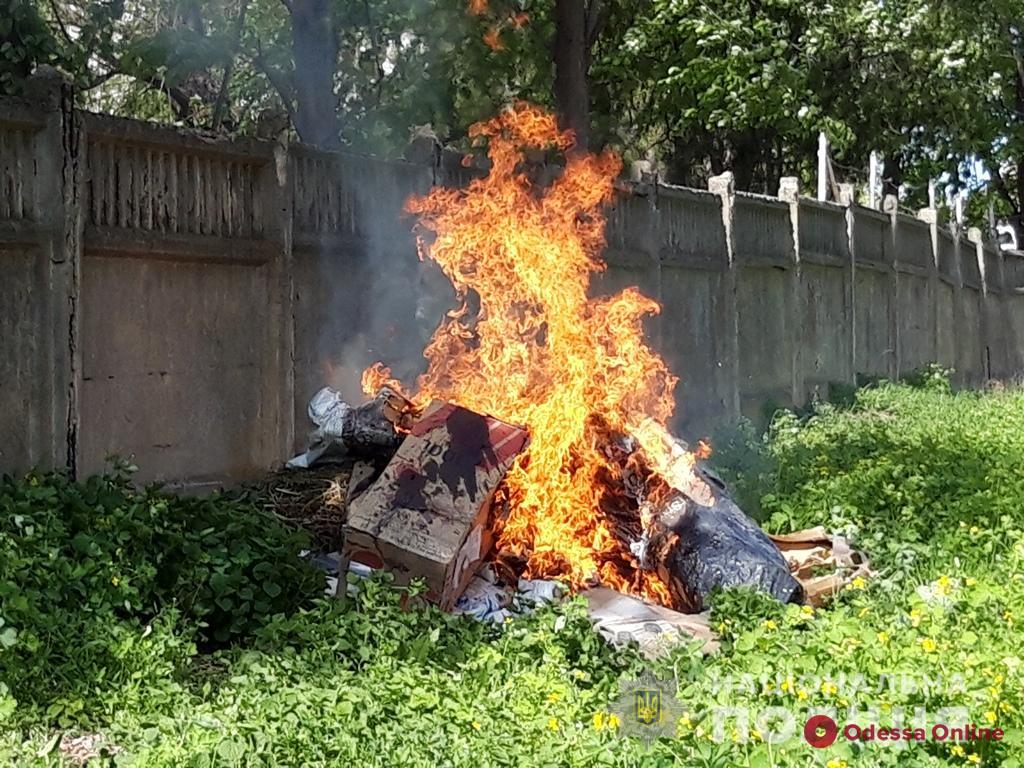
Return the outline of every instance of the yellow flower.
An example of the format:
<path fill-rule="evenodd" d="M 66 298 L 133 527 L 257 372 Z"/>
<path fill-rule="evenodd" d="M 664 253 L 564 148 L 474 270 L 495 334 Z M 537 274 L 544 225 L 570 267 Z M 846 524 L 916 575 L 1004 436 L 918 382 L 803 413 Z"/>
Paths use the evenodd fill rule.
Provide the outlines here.
<path fill-rule="evenodd" d="M 834 683 L 827 681 L 823 681 L 821 685 L 821 692 L 826 695 L 832 696 L 838 693 L 838 686 Z"/>
<path fill-rule="evenodd" d="M 764 627 L 769 630 L 773 630 L 777 628 L 777 623 L 769 619 L 764 622 Z"/>
<path fill-rule="evenodd" d="M 801 608 L 801 613 L 806 616 L 814 616 L 814 608 L 809 605 L 802 605 Z"/>
<path fill-rule="evenodd" d="M 602 712 L 596 712 L 593 717 L 593 726 L 596 731 L 602 730 L 605 724 L 605 720 L 604 716 Z"/>
<path fill-rule="evenodd" d="M 937 646 L 934 640 L 930 638 L 925 638 L 920 641 L 923 649 L 928 653 L 935 653 Z"/>
<path fill-rule="evenodd" d="M 969 533 L 973 535 L 977 535 L 980 531 L 980 529 L 976 526 L 971 526 L 969 530 Z"/>
<path fill-rule="evenodd" d="M 847 768 L 848 765 L 846 761 L 838 759 L 830 759 L 826 765 L 826 768 Z"/>
<path fill-rule="evenodd" d="M 606 723 L 606 727 L 613 729 L 617 729 L 620 723 L 620 719 L 618 718 L 616 714 L 612 713 L 607 716 Z"/>
<path fill-rule="evenodd" d="M 853 579 L 849 585 L 849 589 L 859 590 L 863 590 L 866 586 L 866 582 L 864 578 L 860 576 L 858 576 Z"/>
<path fill-rule="evenodd" d="M 920 611 L 916 607 L 909 612 L 909 617 L 911 621 L 912 626 L 917 627 L 919 624 L 922 616 Z"/>
<path fill-rule="evenodd" d="M 945 589 L 949 588 L 951 581 L 948 576 L 942 575 L 938 578 L 937 583 L 940 588 Z"/>
<path fill-rule="evenodd" d="M 554 703 L 558 702 L 561 698 L 559 694 L 552 692 L 547 697 L 547 701 L 550 703 Z"/>
<path fill-rule="evenodd" d="M 548 719 L 547 726 L 549 730 L 556 731 L 559 729 L 559 724 L 557 719 L 552 717 Z"/>
<path fill-rule="evenodd" d="M 680 718 L 679 722 L 683 727 L 688 728 L 692 728 L 692 722 L 689 712 L 684 712 Z"/>
<path fill-rule="evenodd" d="M 1012 712 L 1012 708 L 1008 702 L 1004 701 L 999 703 L 999 710 L 1005 713 L 1008 714 Z"/>
<path fill-rule="evenodd" d="M 1013 613 L 1008 610 L 1003 613 L 1003 618 L 1008 624 L 1012 624 L 1013 620 Z"/>
<path fill-rule="evenodd" d="M 474 720 L 471 724 L 472 728 L 475 730 L 480 730 L 482 726 L 481 725 L 478 721 Z"/>
<path fill-rule="evenodd" d="M 964 582 L 966 586 L 971 587 L 975 586 L 978 583 L 976 579 L 972 577 L 967 577 Z"/>
<path fill-rule="evenodd" d="M 962 746 L 958 744 L 954 744 L 950 750 L 952 755 L 961 757 L 964 756 L 965 752 Z"/>
<path fill-rule="evenodd" d="M 975 764 L 979 764 L 981 761 L 981 757 L 975 753 L 973 753 L 967 757 L 968 762 Z"/>
<path fill-rule="evenodd" d="M 115 576 L 110 579 L 112 585 L 116 587 L 121 583 L 121 579 L 117 576 Z"/>
<path fill-rule="evenodd" d="M 996 712 L 990 710 L 985 713 L 985 718 L 990 724 L 994 724 L 997 720 Z"/>
<path fill-rule="evenodd" d="M 782 682 L 780 686 L 781 691 L 785 693 L 789 691 L 792 688 L 788 679 Z"/>
<path fill-rule="evenodd" d="M 891 638 L 888 633 L 884 631 L 879 631 L 876 636 L 880 644 L 887 644 Z"/>
<path fill-rule="evenodd" d="M 797 692 L 797 696 L 798 700 L 802 701 L 807 699 L 808 695 L 806 691 L 802 689 Z"/>

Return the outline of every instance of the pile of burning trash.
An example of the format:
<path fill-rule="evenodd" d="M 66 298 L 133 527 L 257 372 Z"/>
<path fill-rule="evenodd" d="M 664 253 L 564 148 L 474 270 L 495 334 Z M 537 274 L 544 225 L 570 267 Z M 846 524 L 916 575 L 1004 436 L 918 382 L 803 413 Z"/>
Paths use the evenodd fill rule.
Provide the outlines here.
<path fill-rule="evenodd" d="M 421 578 L 428 587 L 427 597 L 441 607 L 494 621 L 562 596 L 564 588 L 557 580 L 525 578 L 522 559 L 494 547 L 510 510 L 504 479 L 511 466 L 529 452 L 527 430 L 453 404 L 435 401 L 422 411 L 388 387 L 362 406 L 350 407 L 336 392 L 325 387 L 310 401 L 310 414 L 317 426 L 310 439 L 310 450 L 290 461 L 291 471 L 276 478 L 334 478 L 326 489 L 303 502 L 302 508 L 329 507 L 342 545 L 338 558 L 325 561 L 343 587 L 346 572 L 365 575 L 380 568 L 389 571 L 400 585 Z M 606 481 L 619 484 L 619 508 L 603 508 L 635 565 L 666 585 L 665 600 L 653 600 L 607 588 L 597 576 L 575 587 L 588 599 L 597 627 L 612 640 L 636 640 L 652 655 L 662 651 L 678 633 L 704 640 L 708 651 L 716 647 L 704 611 L 707 598 L 720 587 L 748 586 L 765 592 L 784 602 L 820 602 L 866 571 L 867 566 L 842 538 L 830 539 L 822 528 L 771 539 L 731 501 L 723 484 L 700 460 L 695 467 L 701 485 L 664 492 L 659 508 L 643 510 L 649 484 L 665 482 L 642 467 L 635 442 L 621 436 L 608 446 L 609 466 L 619 470 Z M 341 476 L 348 481 L 342 504 L 336 498 Z M 320 514 L 312 514 L 311 523 L 323 524 Z M 346 462 L 344 472 L 332 460 Z"/>
<path fill-rule="evenodd" d="M 291 462 L 301 468 L 338 453 L 357 459 L 347 490 L 342 561 L 391 571 L 397 580 L 425 579 L 431 599 L 449 611 L 484 582 L 498 589 L 554 580 L 592 599 L 599 625 L 643 612 L 650 624 L 700 613 L 715 589 L 749 585 L 788 603 L 804 600 L 804 589 L 777 545 L 732 502 L 723 484 L 706 468 L 707 445 L 692 450 L 668 433 L 677 379 L 644 339 L 643 320 L 661 308 L 633 287 L 603 298 L 590 296 L 590 277 L 603 268 L 603 206 L 612 200 L 619 161 L 614 155 L 574 152 L 572 135 L 559 130 L 553 116 L 522 104 L 471 130 L 471 138 L 487 143 L 491 172 L 462 189 L 437 188 L 407 203 L 406 210 L 418 217 L 420 256 L 437 264 L 451 282 L 460 305 L 447 314 L 424 351 L 427 369 L 408 393 L 380 362 L 363 372 L 363 390 L 371 401 L 352 408 L 331 389 L 319 391 L 309 406 L 316 429 L 309 451 Z M 564 168 L 540 186 L 529 172 L 529 147 L 564 154 Z"/>

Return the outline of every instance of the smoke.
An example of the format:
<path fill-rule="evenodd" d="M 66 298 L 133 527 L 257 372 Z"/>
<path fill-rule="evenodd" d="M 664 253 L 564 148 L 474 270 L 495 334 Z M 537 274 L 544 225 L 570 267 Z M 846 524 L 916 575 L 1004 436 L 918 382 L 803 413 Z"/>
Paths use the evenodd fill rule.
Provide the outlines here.
<path fill-rule="evenodd" d="M 346 164 L 348 178 L 340 181 L 354 192 L 353 215 L 356 231 L 351 248 L 321 244 L 316 279 L 320 283 L 317 292 L 325 304 L 318 313 L 318 380 L 310 393 L 327 384 L 339 390 L 348 402 L 362 402 L 361 373 L 370 364 L 383 360 L 409 388 L 427 365 L 422 352 L 447 311 L 457 306 L 452 285 L 433 261 L 418 259 L 414 232 L 415 218 L 402 210 L 408 197 L 426 191 L 433 179 L 430 167 L 356 159 Z"/>

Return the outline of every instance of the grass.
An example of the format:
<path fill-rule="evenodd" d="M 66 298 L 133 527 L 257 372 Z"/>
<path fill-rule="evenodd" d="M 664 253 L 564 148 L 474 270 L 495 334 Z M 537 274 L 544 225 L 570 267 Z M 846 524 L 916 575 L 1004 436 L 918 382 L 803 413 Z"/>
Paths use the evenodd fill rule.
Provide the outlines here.
<path fill-rule="evenodd" d="M 1024 621 L 1024 525 L 1024 393 L 951 394 L 941 379 L 926 379 L 924 386 L 882 385 L 861 390 L 847 407 L 821 406 L 801 418 L 781 413 L 763 438 L 750 432 L 719 445 L 719 467 L 758 508 L 765 527 L 782 531 L 820 524 L 847 533 L 869 554 L 878 576 L 849 588 L 824 611 L 785 607 L 744 592 L 727 593 L 716 601 L 713 620 L 724 639 L 722 652 L 706 658 L 686 645 L 652 667 L 657 676 L 677 681 L 680 710 L 675 738 L 658 740 L 650 749 L 607 726 L 620 683 L 638 677 L 644 665 L 635 652 L 612 652 L 591 629 L 581 605 L 573 602 L 495 628 L 428 609 L 403 611 L 398 590 L 376 580 L 346 603 L 319 599 L 316 577 L 293 562 L 301 541 L 260 515 L 258 500 L 235 496 L 193 501 L 130 489 L 123 474 L 74 485 L 50 475 L 4 480 L 0 488 L 0 760 L 20 765 L 58 765 L 60 734 L 99 733 L 117 754 L 101 755 L 93 763 L 150 766 L 294 765 L 439 766 L 876 766 L 1019 765 L 1022 694 L 1019 621 Z M 945 707 L 961 708 L 974 724 L 1005 729 L 1004 742 L 883 744 L 839 741 L 818 751 L 801 740 L 802 725 L 811 711 L 833 710 L 837 720 L 891 725 L 902 710 L 909 722 L 920 707 L 934 720 Z M 792 739 L 770 743 L 790 722 Z"/>

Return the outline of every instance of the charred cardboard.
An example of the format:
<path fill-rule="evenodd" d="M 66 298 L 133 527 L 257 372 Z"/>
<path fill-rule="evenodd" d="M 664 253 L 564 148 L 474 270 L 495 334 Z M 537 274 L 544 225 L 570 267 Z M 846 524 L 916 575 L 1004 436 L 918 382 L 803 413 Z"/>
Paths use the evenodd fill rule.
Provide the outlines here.
<path fill-rule="evenodd" d="M 529 442 L 526 430 L 452 404 L 434 401 L 414 425 L 378 479 L 352 500 L 345 530 L 344 559 L 391 571 L 399 584 L 422 577 L 428 586 L 428 596 L 446 610 L 450 610 L 492 545 L 490 517 L 491 501 L 502 478 Z"/>
<path fill-rule="evenodd" d="M 693 640 L 701 641 L 701 652 L 707 654 L 718 650 L 719 644 L 709 624 L 709 611 L 698 614 L 685 614 L 603 587 L 595 587 L 581 593 L 588 603 L 588 612 L 597 629 L 608 641 L 617 646 L 633 641 L 638 643 L 643 654 L 649 659 L 657 659 L 682 642 Z"/>

